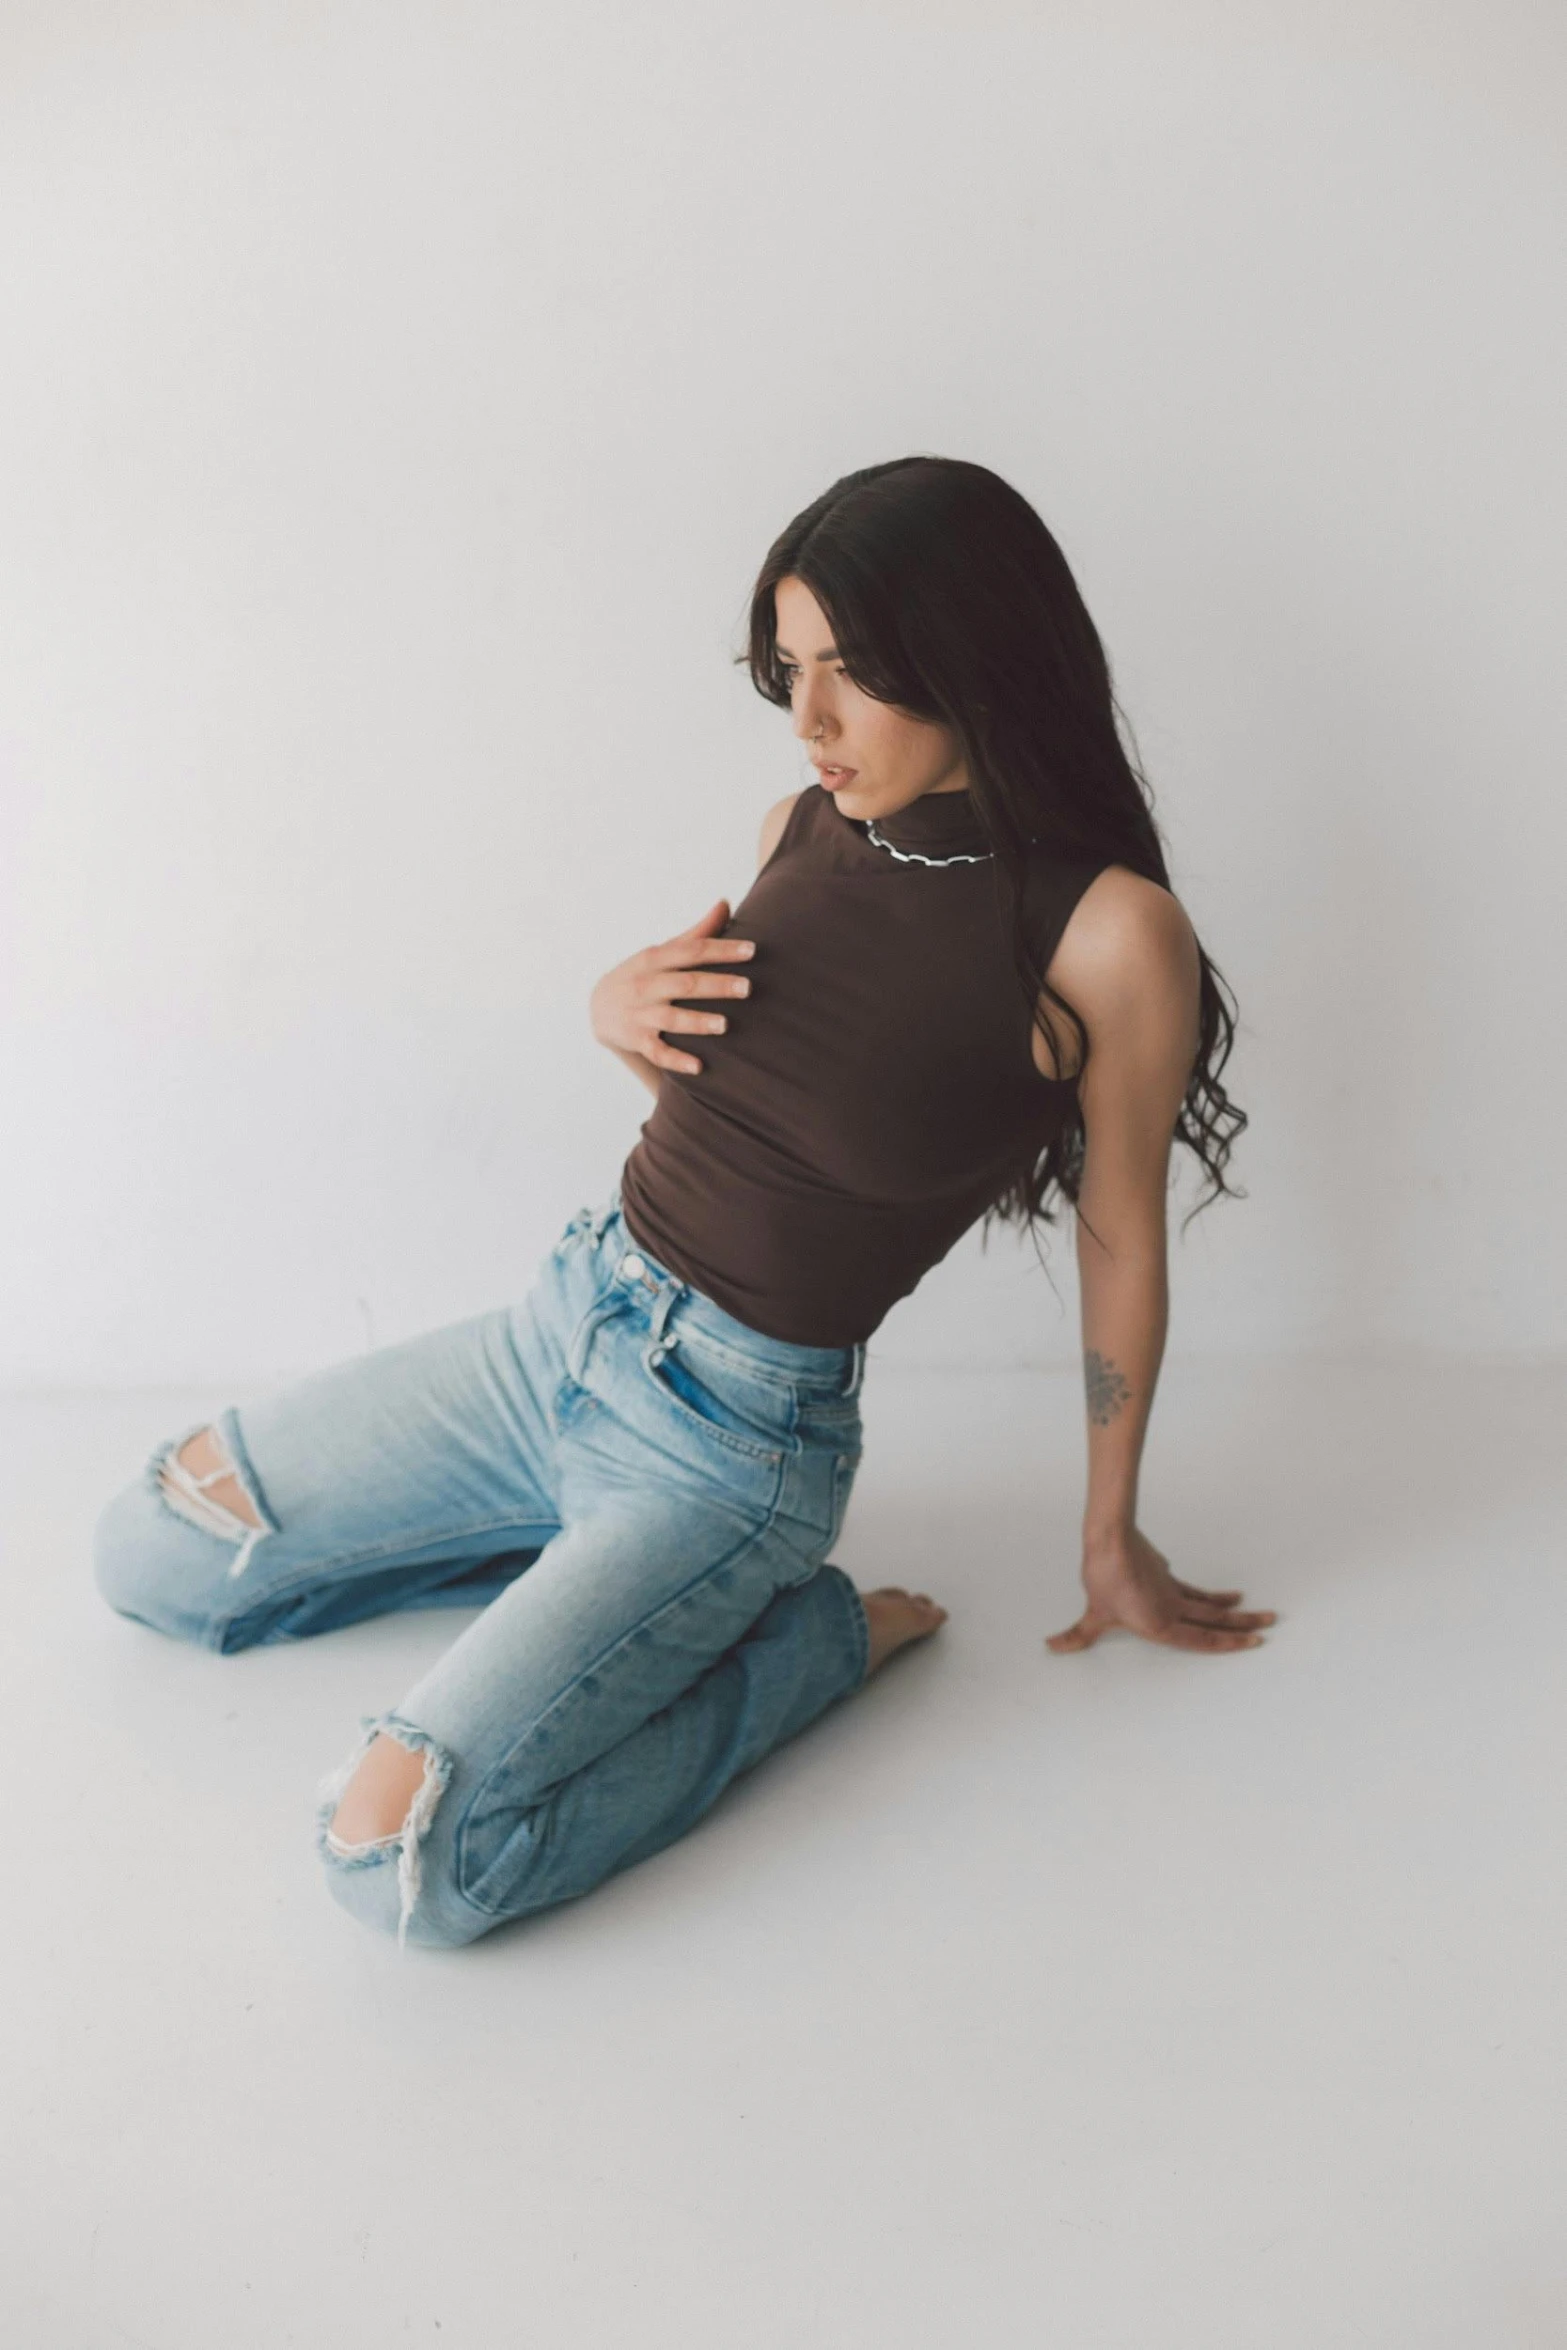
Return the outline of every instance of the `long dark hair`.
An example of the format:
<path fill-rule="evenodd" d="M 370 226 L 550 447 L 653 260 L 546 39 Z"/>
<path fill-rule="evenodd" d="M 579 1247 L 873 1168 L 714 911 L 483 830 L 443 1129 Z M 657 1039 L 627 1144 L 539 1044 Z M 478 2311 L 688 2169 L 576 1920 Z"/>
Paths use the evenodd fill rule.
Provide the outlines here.
<path fill-rule="evenodd" d="M 1065 1066 L 1051 1006 L 1075 1031 L 1078 1079 L 1091 1048 L 1081 1016 L 1047 980 L 1022 912 L 1029 842 L 1061 858 L 1117 863 L 1170 888 L 1150 786 L 1123 746 L 1117 722 L 1125 725 L 1104 649 L 1059 544 L 1024 496 L 977 462 L 916 455 L 849 472 L 792 520 L 769 549 L 752 593 L 747 650 L 738 656 L 763 698 L 786 709 L 793 701 L 777 653 L 774 587 L 788 575 L 802 580 L 831 624 L 836 648 L 853 683 L 878 700 L 952 728 L 967 764 L 975 810 L 995 853 L 998 905 L 1010 926 L 1013 962 L 1057 1068 Z M 1201 946 L 1200 1040 L 1174 1133 L 1200 1160 L 1209 1185 L 1182 1223 L 1220 1194 L 1246 1196 L 1224 1178 L 1233 1142 L 1249 1121 L 1220 1081 L 1235 1035 L 1235 998 Z M 1065 1125 L 1037 1160 L 1021 1168 L 983 1216 L 1026 1225 L 1055 1222 L 1060 1196 L 1078 1203 L 1086 1137 L 1075 1083 Z"/>

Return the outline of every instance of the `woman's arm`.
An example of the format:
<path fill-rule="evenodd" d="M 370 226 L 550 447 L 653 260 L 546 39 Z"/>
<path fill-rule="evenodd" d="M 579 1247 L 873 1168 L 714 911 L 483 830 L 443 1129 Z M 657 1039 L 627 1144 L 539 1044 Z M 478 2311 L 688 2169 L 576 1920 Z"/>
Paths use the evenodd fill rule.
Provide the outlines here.
<path fill-rule="evenodd" d="M 1114 1624 L 1170 1645 L 1208 1650 L 1251 1645 L 1274 1613 L 1236 1613 L 1240 1592 L 1214 1592 L 1181 1582 L 1137 1526 L 1138 1474 L 1169 1322 L 1166 1205 L 1173 1133 L 1199 1046 L 1200 963 L 1192 925 L 1173 894 L 1123 868 L 1112 867 L 1085 893 L 1051 968 L 1051 980 L 1080 1012 L 1091 1047 L 1080 1085 L 1086 1148 L 1076 1223 L 1087 1416 L 1088 1475 L 1082 1531 L 1082 1576 L 1088 1604 L 1077 1624 L 1047 1642 L 1058 1653 L 1088 1646 Z"/>
<path fill-rule="evenodd" d="M 1135 1523 L 1138 1470 L 1168 1327 L 1166 1200 L 1174 1126 L 1198 1047 L 1198 966 L 1192 926 L 1174 896 L 1120 869 L 1112 869 L 1113 894 L 1106 892 L 1087 936 L 1075 942 L 1087 1001 L 1079 1003 L 1092 1047 L 1079 1089 L 1085 1129 L 1085 1155 L 1076 1229 L 1088 1428 L 1088 1481 L 1083 1530 L 1085 1547 L 1125 1537 Z"/>

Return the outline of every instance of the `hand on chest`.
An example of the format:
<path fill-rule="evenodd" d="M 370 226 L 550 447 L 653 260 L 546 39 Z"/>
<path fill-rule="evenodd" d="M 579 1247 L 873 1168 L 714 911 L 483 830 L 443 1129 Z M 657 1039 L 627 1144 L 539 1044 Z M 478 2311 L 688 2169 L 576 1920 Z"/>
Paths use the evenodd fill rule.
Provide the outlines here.
<path fill-rule="evenodd" d="M 716 1115 L 734 1119 L 835 1183 L 887 1198 L 952 1182 L 1010 1149 L 1049 1096 L 1030 1054 L 1027 1007 L 988 879 L 942 872 L 878 876 L 812 874 L 808 888 L 790 887 L 787 870 L 768 869 L 734 911 L 726 930 L 756 940 L 749 997 L 730 1006 L 728 1030 L 703 1039 L 704 1073 L 673 1078 Z"/>

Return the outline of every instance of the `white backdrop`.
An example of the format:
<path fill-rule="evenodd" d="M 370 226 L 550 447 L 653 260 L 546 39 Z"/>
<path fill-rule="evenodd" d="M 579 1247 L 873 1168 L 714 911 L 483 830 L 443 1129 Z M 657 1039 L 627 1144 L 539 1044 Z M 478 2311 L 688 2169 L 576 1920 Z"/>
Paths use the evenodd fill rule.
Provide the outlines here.
<path fill-rule="evenodd" d="M 0 9 L 0 695 L 5 1286 L 0 1378 L 48 1386 L 283 1377 L 518 1295 L 569 1213 L 607 1191 L 652 1102 L 587 1032 L 596 974 L 749 885 L 762 812 L 804 778 L 789 728 L 732 666 L 751 574 L 778 527 L 842 471 L 914 449 L 976 458 L 1016 482 L 1061 538 L 1106 641 L 1167 834 L 1175 884 L 1241 999 L 1242 1203 L 1216 1203 L 1175 1246 L 1172 1351 L 1555 1350 L 1564 1338 L 1563 885 L 1563 136 L 1567 19 L 1546 5 L 1021 5 L 995 1 L 519 6 L 49 4 Z M 1065 1362 L 1077 1349 L 1070 1232 L 1057 1228 L 1054 1294 L 1025 1240 L 971 1235 L 878 1334 L 874 1355 L 927 1362 Z"/>

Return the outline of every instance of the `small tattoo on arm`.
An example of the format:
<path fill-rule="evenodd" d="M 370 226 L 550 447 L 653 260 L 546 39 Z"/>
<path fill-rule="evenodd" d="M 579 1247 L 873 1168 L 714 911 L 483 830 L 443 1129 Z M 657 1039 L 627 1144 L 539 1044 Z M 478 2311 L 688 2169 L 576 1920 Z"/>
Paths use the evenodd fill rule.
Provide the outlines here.
<path fill-rule="evenodd" d="M 1102 1425 L 1112 1420 L 1130 1396 L 1131 1390 L 1124 1377 L 1109 1359 L 1096 1351 L 1090 1349 L 1085 1356 L 1085 1376 L 1089 1414 L 1094 1423 Z"/>

